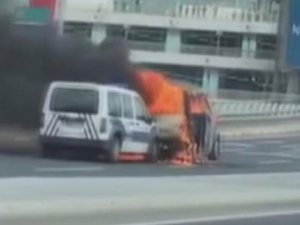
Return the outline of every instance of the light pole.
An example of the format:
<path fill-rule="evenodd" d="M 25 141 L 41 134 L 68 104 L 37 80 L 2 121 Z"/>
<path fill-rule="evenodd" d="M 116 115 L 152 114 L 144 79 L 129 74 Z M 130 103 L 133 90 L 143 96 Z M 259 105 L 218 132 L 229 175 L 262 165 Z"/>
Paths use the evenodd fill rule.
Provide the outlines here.
<path fill-rule="evenodd" d="M 57 24 L 57 32 L 59 36 L 63 36 L 64 32 L 64 12 L 66 8 L 66 0 L 58 0 L 56 4 L 57 4 L 56 7 L 55 19 Z"/>
<path fill-rule="evenodd" d="M 281 77 L 282 71 L 286 69 L 285 60 L 285 54 L 287 47 L 287 38 L 285 34 L 287 33 L 287 29 L 286 27 L 288 23 L 287 21 L 288 17 L 288 7 L 289 1 L 285 0 L 281 0 L 279 3 L 280 5 L 280 9 L 278 22 L 277 47 L 276 52 L 276 56 L 275 60 L 276 60 L 274 77 L 273 80 L 272 91 L 275 92 L 281 91 L 280 90 Z"/>
<path fill-rule="evenodd" d="M 129 25 L 125 25 L 124 28 L 125 31 L 124 38 L 127 42 L 128 41 L 128 37 L 130 29 L 130 26 Z"/>

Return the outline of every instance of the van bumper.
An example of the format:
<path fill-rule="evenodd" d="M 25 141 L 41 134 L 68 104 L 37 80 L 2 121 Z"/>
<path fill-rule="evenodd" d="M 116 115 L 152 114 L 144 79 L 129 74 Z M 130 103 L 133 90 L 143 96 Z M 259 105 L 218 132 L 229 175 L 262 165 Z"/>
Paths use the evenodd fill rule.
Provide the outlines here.
<path fill-rule="evenodd" d="M 73 149 L 80 148 L 87 148 L 103 150 L 108 150 L 110 145 L 110 141 L 108 140 L 89 140 L 72 138 L 58 137 L 54 137 L 40 136 L 39 138 L 39 142 L 43 145 L 53 145 L 58 147 L 71 148 L 75 148 Z"/>

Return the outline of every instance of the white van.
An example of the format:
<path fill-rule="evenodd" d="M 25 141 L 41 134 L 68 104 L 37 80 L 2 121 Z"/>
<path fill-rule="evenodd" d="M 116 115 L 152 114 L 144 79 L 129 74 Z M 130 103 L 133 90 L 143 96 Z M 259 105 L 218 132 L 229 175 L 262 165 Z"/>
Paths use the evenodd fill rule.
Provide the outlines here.
<path fill-rule="evenodd" d="M 157 156 L 157 150 L 155 141 L 156 133 L 155 125 L 154 125 L 142 99 L 136 92 L 124 88 L 113 86 L 101 85 L 94 83 L 64 82 L 53 82 L 48 89 L 43 106 L 42 113 L 42 123 L 40 129 L 40 141 L 44 156 L 52 156 L 58 149 L 70 148 L 75 149 L 78 147 L 86 149 L 96 149 L 100 151 L 105 151 L 110 161 L 117 162 L 120 153 L 138 153 L 147 154 L 150 161 L 155 161 Z"/>

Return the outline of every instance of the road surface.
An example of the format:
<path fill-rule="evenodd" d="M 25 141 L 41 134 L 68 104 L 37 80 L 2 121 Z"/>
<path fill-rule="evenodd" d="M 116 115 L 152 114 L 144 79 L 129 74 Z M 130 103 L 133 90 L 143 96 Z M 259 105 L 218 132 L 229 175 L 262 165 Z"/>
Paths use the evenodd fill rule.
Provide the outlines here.
<path fill-rule="evenodd" d="M 164 164 L 159 165 L 136 163 L 118 164 L 114 165 L 101 162 L 81 159 L 77 157 L 66 157 L 62 159 L 50 160 L 32 156 L 0 155 L 0 224 L 9 225 L 71 225 L 92 224 L 147 225 L 164 225 L 175 224 L 200 225 L 204 224 L 213 225 L 239 225 L 277 224 L 296 225 L 300 222 L 300 143 L 298 139 L 299 135 L 295 135 L 270 138 L 260 138 L 244 140 L 228 140 L 223 143 L 223 153 L 221 162 L 189 167 L 181 167 Z"/>
<path fill-rule="evenodd" d="M 222 158 L 220 162 L 213 162 L 198 166 L 188 167 L 184 168 L 176 166 L 164 164 L 124 163 L 114 165 L 95 160 L 81 159 L 80 156 L 66 156 L 61 159 L 52 160 L 29 156 L 24 156 L 0 155 L 0 177 L 78 177 L 141 177 L 172 176 L 185 175 L 209 175 L 232 174 L 263 173 L 286 172 L 295 172 L 300 171 L 300 143 L 298 134 L 294 134 L 290 136 L 250 139 L 247 140 L 223 141 Z"/>

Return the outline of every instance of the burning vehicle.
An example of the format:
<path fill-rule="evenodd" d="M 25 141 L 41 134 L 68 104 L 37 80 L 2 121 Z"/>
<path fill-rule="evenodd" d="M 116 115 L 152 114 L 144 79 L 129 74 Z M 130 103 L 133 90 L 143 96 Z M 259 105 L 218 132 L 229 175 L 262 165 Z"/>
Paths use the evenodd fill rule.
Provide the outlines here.
<path fill-rule="evenodd" d="M 157 130 L 157 142 L 160 159 L 165 159 L 175 164 L 191 164 L 198 163 L 205 159 L 214 160 L 218 160 L 220 155 L 220 135 L 217 129 L 217 118 L 206 95 L 202 93 L 195 93 L 185 89 L 186 88 L 174 84 L 165 77 L 163 73 L 149 70 L 136 70 L 134 77 L 137 90 L 144 100 L 152 117 L 156 124 Z"/>
<path fill-rule="evenodd" d="M 65 81 L 82 83 L 85 82 L 106 85 L 122 85 L 138 93 L 145 104 L 145 111 L 149 112 L 151 119 L 147 118 L 143 122 L 149 127 L 155 127 L 155 139 L 151 138 L 151 149 L 155 149 L 156 154 L 152 154 L 152 161 L 165 161 L 176 164 L 185 165 L 189 165 L 200 162 L 206 159 L 217 160 L 220 154 L 220 136 L 217 129 L 217 119 L 206 95 L 200 92 L 194 92 L 180 85 L 174 83 L 165 76 L 162 72 L 146 69 L 136 67 L 129 62 L 129 51 L 125 43 L 114 40 L 105 40 L 93 54 L 87 54 L 75 60 L 70 68 L 74 68 L 67 73 L 62 74 L 70 74 Z M 120 154 L 112 154 L 121 158 L 121 160 L 125 158 L 123 153 L 120 147 Z M 99 131 L 99 123 L 95 123 L 95 130 Z M 148 157 L 144 150 L 139 152 L 145 155 L 142 158 Z M 136 159 L 132 154 L 127 159 Z M 125 138 L 117 136 L 121 141 Z M 55 62 L 60 63 L 54 56 Z M 132 121 L 135 123 L 140 121 Z"/>

